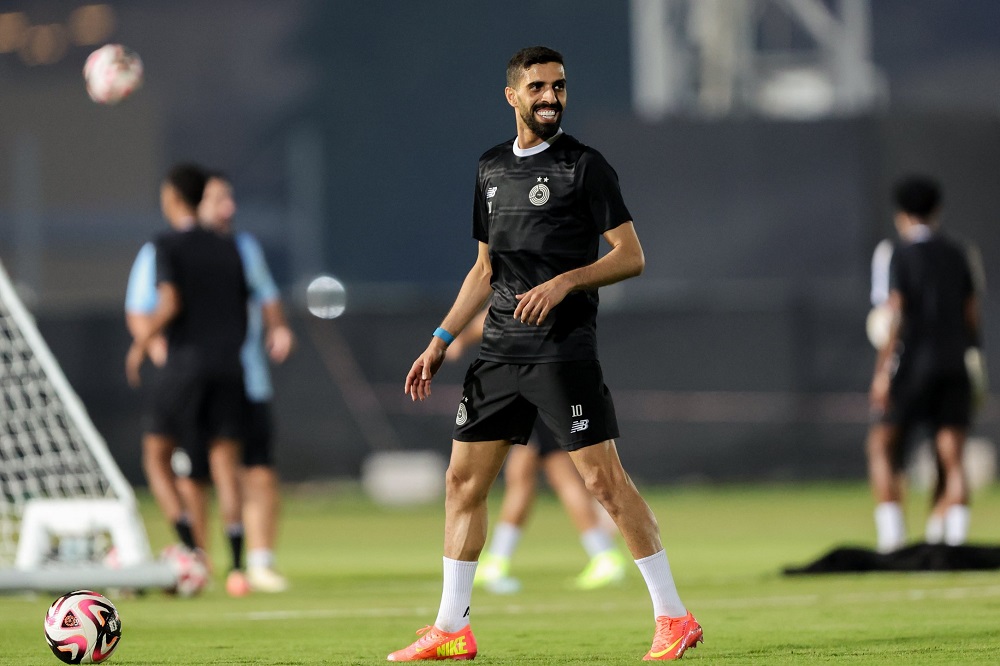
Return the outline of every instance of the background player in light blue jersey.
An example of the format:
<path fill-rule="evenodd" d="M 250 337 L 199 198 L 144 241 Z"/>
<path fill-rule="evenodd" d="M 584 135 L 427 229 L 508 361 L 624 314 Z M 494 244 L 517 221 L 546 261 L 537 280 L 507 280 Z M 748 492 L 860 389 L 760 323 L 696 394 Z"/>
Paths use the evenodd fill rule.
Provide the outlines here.
<path fill-rule="evenodd" d="M 236 209 L 232 188 L 226 177 L 217 173 L 209 176 L 198 212 L 199 220 L 203 225 L 221 233 L 233 233 L 242 260 L 251 297 L 248 307 L 248 332 L 241 353 L 247 398 L 250 405 L 248 423 L 244 441 L 243 513 L 248 549 L 247 579 L 254 590 L 276 593 L 287 588 L 287 582 L 274 568 L 274 549 L 280 500 L 277 477 L 272 456 L 272 426 L 270 404 L 273 394 L 267 357 L 280 364 L 289 356 L 294 344 L 294 338 L 285 318 L 278 289 L 269 270 L 262 248 L 256 238 L 247 231 L 233 231 L 232 224 Z M 193 461 L 196 468 L 201 461 Z"/>

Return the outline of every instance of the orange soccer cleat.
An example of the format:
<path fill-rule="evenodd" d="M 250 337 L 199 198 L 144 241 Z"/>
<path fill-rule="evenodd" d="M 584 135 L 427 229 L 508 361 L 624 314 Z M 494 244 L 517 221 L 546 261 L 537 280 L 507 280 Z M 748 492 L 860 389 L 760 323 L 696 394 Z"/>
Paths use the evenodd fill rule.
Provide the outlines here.
<path fill-rule="evenodd" d="M 476 642 L 470 624 L 455 633 L 445 632 L 432 625 L 415 632 L 421 637 L 409 646 L 388 655 L 388 661 L 445 660 L 443 659 L 469 660 L 474 659 L 477 653 Z"/>
<path fill-rule="evenodd" d="M 697 643 L 703 642 L 703 631 L 700 625 L 689 611 L 685 616 L 672 618 L 665 616 L 656 617 L 656 629 L 651 649 L 644 657 L 645 661 L 658 660 L 669 660 L 680 659 L 688 647 L 697 647 Z"/>

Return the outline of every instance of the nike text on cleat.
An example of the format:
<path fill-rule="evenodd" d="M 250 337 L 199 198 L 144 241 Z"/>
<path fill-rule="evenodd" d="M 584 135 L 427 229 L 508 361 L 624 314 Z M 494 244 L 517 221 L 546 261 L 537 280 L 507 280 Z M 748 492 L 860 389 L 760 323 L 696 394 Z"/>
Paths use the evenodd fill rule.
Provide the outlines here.
<path fill-rule="evenodd" d="M 685 651 L 690 647 L 697 647 L 697 643 L 703 642 L 703 631 L 700 625 L 689 611 L 685 616 L 672 618 L 665 616 L 656 617 L 656 629 L 651 649 L 644 657 L 644 661 L 657 660 L 669 660 L 680 659 Z"/>
<path fill-rule="evenodd" d="M 447 659 L 462 660 L 470 660 L 476 658 L 477 648 L 475 639 L 470 625 L 466 625 L 462 630 L 453 633 L 445 632 L 434 626 L 427 626 L 417 632 L 421 637 L 409 646 L 388 655 L 387 660 L 394 661 L 443 660 Z"/>

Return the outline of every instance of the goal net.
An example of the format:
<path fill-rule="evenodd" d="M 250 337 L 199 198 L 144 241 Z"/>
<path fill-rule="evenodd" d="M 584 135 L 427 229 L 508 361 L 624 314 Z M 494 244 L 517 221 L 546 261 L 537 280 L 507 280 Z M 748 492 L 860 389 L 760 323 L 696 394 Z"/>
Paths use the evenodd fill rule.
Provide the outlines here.
<path fill-rule="evenodd" d="M 0 264 L 0 589 L 22 589 L 111 586 L 124 579 L 138 586 L 170 585 L 160 565 L 151 565 L 149 543 L 136 506 L 134 494 L 37 329 L 33 319 L 17 295 L 4 268 Z M 115 571 L 109 571 L 107 552 L 114 552 Z"/>

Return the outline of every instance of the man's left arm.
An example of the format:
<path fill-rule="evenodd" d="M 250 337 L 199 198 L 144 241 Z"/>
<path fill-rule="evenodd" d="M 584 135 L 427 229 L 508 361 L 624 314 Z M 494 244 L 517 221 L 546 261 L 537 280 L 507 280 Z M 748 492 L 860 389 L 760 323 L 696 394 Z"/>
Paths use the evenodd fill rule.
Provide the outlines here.
<path fill-rule="evenodd" d="M 632 222 L 629 221 L 605 232 L 603 236 L 612 249 L 594 263 L 561 274 L 521 294 L 515 295 L 519 302 L 514 313 L 514 318 L 528 324 L 541 324 L 552 310 L 572 291 L 594 289 L 616 283 L 641 274 L 645 265 L 644 255 Z"/>

